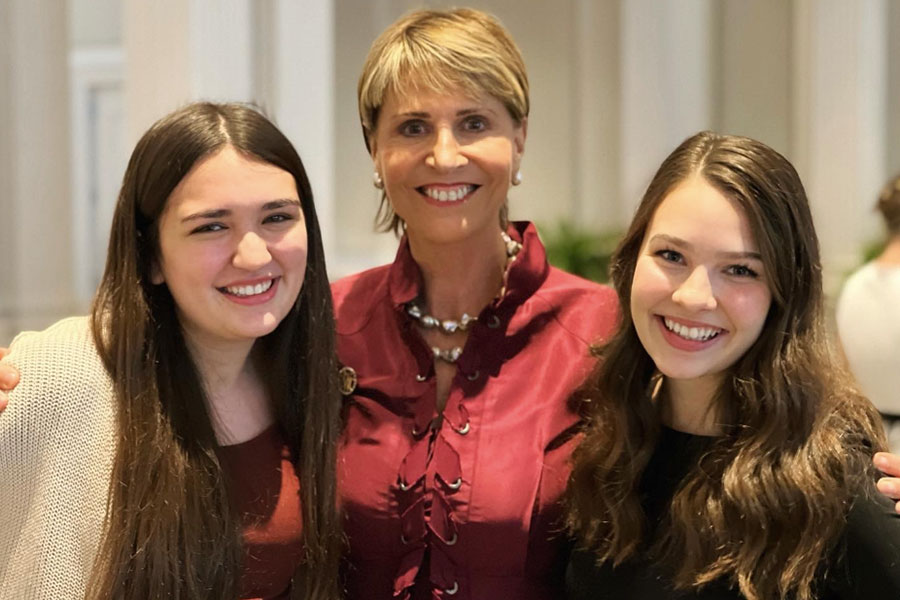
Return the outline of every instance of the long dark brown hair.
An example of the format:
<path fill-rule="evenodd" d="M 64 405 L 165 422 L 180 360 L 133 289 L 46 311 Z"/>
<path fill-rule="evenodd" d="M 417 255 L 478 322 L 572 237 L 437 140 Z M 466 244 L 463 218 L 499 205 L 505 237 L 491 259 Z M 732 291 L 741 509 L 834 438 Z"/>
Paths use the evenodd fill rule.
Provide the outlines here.
<path fill-rule="evenodd" d="M 263 364 L 279 426 L 291 450 L 300 483 L 305 560 L 294 575 L 294 598 L 326 599 L 336 597 L 341 530 L 336 508 L 336 441 L 339 431 L 340 396 L 336 380 L 333 314 L 321 239 L 311 190 L 302 162 L 290 142 L 273 124 L 253 108 L 238 104 L 194 103 L 172 113 L 153 125 L 138 142 L 127 168 L 114 215 L 106 267 L 92 309 L 93 337 L 116 388 L 118 440 L 107 510 L 107 529 L 87 597 L 105 600 L 111 598 L 218 600 L 236 597 L 241 563 L 240 517 L 230 503 L 200 376 L 186 346 L 168 287 L 151 283 L 151 268 L 158 256 L 158 223 L 171 192 L 198 162 L 229 145 L 250 159 L 269 163 L 294 175 L 307 230 L 308 252 L 304 283 L 292 310 L 272 333 L 256 342 L 253 358 Z"/>
<path fill-rule="evenodd" d="M 884 445 L 878 412 L 858 393 L 832 356 L 823 321 L 823 293 L 818 243 L 804 189 L 793 166 L 776 151 L 753 139 L 702 132 L 684 141 L 661 165 L 638 207 L 633 222 L 613 257 L 611 276 L 618 293 L 622 319 L 614 336 L 595 352 L 601 359 L 581 394 L 588 416 L 584 440 L 574 454 L 568 497 L 567 525 L 584 547 L 595 550 L 598 562 L 620 563 L 641 553 L 669 568 L 677 588 L 695 587 L 724 577 L 751 600 L 791 597 L 807 600 L 814 596 L 814 581 L 841 532 L 852 497 L 869 489 L 870 454 Z M 696 174 L 742 207 L 761 254 L 773 299 L 761 334 L 749 350 L 734 364 L 717 396 L 715 410 L 725 432 L 684 478 L 673 497 L 660 534 L 651 540 L 636 490 L 657 442 L 660 416 L 649 392 L 657 370 L 635 333 L 630 308 L 631 284 L 644 235 L 658 206 L 677 184 Z"/>

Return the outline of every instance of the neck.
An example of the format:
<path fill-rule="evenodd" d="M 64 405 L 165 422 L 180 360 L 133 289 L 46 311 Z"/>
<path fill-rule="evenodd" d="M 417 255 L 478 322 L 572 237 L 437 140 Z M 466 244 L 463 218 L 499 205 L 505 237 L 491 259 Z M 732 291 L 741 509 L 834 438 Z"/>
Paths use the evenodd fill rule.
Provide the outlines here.
<path fill-rule="evenodd" d="M 876 262 L 895 265 L 900 263 L 900 234 L 894 235 L 890 238 L 881 254 L 876 258 Z"/>
<path fill-rule="evenodd" d="M 250 355 L 255 341 L 244 341 L 227 344 L 215 344 L 185 331 L 186 343 L 197 368 L 206 393 L 207 405 L 213 429 L 219 443 L 223 445 L 239 443 L 255 437 L 275 420 L 269 396 Z"/>
<path fill-rule="evenodd" d="M 721 385 L 721 378 L 705 377 L 697 379 L 683 380 L 665 378 L 661 392 L 660 413 L 661 421 L 667 426 L 675 430 L 696 435 L 713 436 L 721 434 L 722 430 L 717 421 L 717 413 L 715 405 L 716 394 Z"/>
<path fill-rule="evenodd" d="M 499 229 L 487 229 L 483 234 L 453 243 L 437 244 L 421 240 L 411 232 L 409 236 L 410 250 L 413 258 L 422 272 L 426 307 L 429 313 L 438 318 L 457 318 L 464 313 L 476 315 L 497 296 L 502 286 L 507 260 L 506 248 Z"/>
<path fill-rule="evenodd" d="M 207 394 L 214 396 L 231 388 L 251 370 L 250 353 L 254 342 L 238 342 L 231 344 L 224 344 L 212 343 L 185 330 L 184 337 L 189 350 L 204 383 Z"/>

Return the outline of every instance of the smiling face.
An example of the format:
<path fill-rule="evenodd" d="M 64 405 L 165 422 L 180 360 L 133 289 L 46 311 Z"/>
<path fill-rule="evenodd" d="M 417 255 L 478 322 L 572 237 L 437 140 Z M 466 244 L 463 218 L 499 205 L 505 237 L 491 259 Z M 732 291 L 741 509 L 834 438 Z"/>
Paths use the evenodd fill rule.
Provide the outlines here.
<path fill-rule="evenodd" d="M 293 306 L 304 280 L 307 252 L 306 228 L 295 182 L 292 174 L 270 164 L 249 159 L 228 147 L 198 162 L 170 195 L 159 221 L 159 259 L 153 275 L 153 283 L 167 285 L 175 301 L 179 320 L 189 340 L 209 345 L 225 342 L 250 342 L 273 331 Z"/>
<path fill-rule="evenodd" d="M 753 344 L 759 337 L 771 304 L 771 295 L 762 261 L 743 210 L 699 176 L 692 176 L 673 189 L 658 206 L 645 234 L 635 268 L 631 292 L 631 309 L 634 326 L 642 344 L 660 371 L 671 380 L 710 382 L 717 386 L 724 374 Z"/>
<path fill-rule="evenodd" d="M 500 100 L 486 95 L 475 98 L 430 92 L 417 92 L 401 96 L 389 91 L 379 114 L 378 125 L 372 141 L 372 154 L 376 170 L 383 178 L 386 193 L 395 213 L 406 222 L 409 239 L 439 243 L 458 241 L 489 232 L 493 243 L 499 226 L 499 213 L 505 202 L 513 174 L 518 170 L 524 148 L 526 128 L 514 121 Z"/>

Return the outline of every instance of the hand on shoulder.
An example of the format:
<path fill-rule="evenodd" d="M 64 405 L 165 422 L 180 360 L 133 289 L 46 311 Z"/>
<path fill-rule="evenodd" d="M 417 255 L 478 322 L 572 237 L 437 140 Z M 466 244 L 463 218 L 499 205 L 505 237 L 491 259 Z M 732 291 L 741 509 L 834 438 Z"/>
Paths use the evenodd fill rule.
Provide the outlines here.
<path fill-rule="evenodd" d="M 0 364 L 0 413 L 6 408 L 8 401 L 8 392 L 15 388 L 19 380 L 19 373 L 12 365 Z M 9 349 L 4 347 L 0 347 L 0 361 L 9 353 Z"/>
<path fill-rule="evenodd" d="M 900 499 L 900 455 L 884 452 L 877 452 L 873 458 L 873 462 L 877 469 L 881 471 L 886 476 L 879 479 L 877 483 L 877 489 L 884 495 L 895 500 Z M 895 506 L 895 510 L 900 514 L 900 501 Z"/>

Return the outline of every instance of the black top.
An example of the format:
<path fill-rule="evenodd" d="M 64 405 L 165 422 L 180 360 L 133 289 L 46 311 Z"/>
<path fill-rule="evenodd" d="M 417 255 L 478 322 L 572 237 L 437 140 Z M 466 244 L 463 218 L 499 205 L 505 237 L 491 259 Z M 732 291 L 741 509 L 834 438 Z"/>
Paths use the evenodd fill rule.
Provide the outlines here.
<path fill-rule="evenodd" d="M 819 600 L 892 599 L 900 598 L 900 516 L 894 512 L 892 502 L 876 493 L 873 486 L 871 497 L 859 497 L 849 511 L 846 528 L 835 552 L 836 560 L 827 571 L 826 579 L 818 585 Z M 636 559 L 614 568 L 608 563 L 597 567 L 593 553 L 576 549 L 571 556 L 566 575 L 567 597 L 572 600 L 740 600 L 745 598 L 725 581 L 717 581 L 698 590 L 675 591 L 661 569 L 645 560 Z M 641 481 L 640 490 L 643 508 L 651 524 L 658 523 L 681 481 L 713 438 L 692 435 L 664 428 L 658 445 Z"/>

